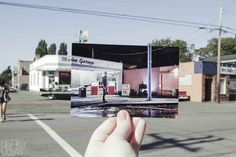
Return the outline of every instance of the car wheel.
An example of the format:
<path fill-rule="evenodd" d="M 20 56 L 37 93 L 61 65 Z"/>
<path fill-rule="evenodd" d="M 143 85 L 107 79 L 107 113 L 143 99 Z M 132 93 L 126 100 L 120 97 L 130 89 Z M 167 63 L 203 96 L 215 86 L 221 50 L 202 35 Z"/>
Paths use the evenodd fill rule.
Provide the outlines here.
<path fill-rule="evenodd" d="M 54 99 L 54 95 L 49 95 L 48 98 L 49 100 L 53 100 Z"/>

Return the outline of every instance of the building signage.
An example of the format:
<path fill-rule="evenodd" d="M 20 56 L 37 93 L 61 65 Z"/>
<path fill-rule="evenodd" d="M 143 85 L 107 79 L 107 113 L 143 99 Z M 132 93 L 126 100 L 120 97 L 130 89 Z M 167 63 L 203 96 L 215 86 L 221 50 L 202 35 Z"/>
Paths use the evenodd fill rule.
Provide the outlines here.
<path fill-rule="evenodd" d="M 91 58 L 76 56 L 71 56 L 73 57 L 68 57 L 66 58 L 71 58 L 70 61 L 70 62 L 72 66 L 72 67 L 83 68 L 102 68 L 104 69 L 109 68 L 115 70 L 122 70 L 123 66 L 122 63 L 109 61 L 105 60 Z M 69 59 L 63 59 L 66 61 Z"/>
<path fill-rule="evenodd" d="M 79 63 L 82 64 L 94 65 L 94 61 L 92 61 L 81 58 L 80 60 L 79 58 Z"/>
<path fill-rule="evenodd" d="M 185 86 L 184 85 L 186 86 L 189 85 L 192 85 L 192 78 L 191 74 L 185 74 L 187 75 L 179 76 L 179 85 Z"/>
<path fill-rule="evenodd" d="M 236 68 L 234 67 L 223 67 L 223 65 L 220 69 L 220 73 L 223 74 L 232 75 L 236 75 Z"/>
<path fill-rule="evenodd" d="M 70 63 L 72 59 L 71 57 L 64 56 L 60 56 L 60 61 L 66 63 Z"/>
<path fill-rule="evenodd" d="M 85 68 L 83 67 L 88 68 L 110 68 L 120 70 L 123 68 L 122 63 L 114 62 L 103 60 L 90 58 L 77 56 L 60 56 L 59 59 L 59 63 L 70 64 L 72 67 Z"/>
<path fill-rule="evenodd" d="M 91 60 L 86 58 L 77 57 L 71 56 L 73 57 L 65 56 L 61 56 L 61 62 L 70 63 L 80 64 L 83 65 L 81 64 L 86 65 L 90 65 L 91 66 L 95 64 L 95 62 Z"/>

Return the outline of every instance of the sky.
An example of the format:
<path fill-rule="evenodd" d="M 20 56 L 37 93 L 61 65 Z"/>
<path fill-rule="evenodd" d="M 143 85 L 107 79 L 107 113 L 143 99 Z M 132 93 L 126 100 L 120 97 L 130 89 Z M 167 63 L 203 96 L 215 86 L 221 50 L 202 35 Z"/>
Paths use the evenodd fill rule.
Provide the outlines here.
<path fill-rule="evenodd" d="M 107 44 L 145 45 L 153 40 L 167 38 L 184 40 L 198 48 L 206 46 L 209 39 L 219 36 L 216 31 L 211 32 L 208 30 L 201 30 L 197 28 L 191 28 L 179 26 L 129 20 L 70 13 L 50 11 L 17 7 L 0 5 L 0 72 L 9 66 L 14 67 L 18 60 L 33 60 L 38 42 L 42 39 L 46 40 L 48 44 L 56 43 L 58 49 L 61 42 L 67 43 L 69 55 L 71 52 L 71 47 L 72 43 L 77 41 L 76 33 L 80 30 L 89 30 L 88 43 Z M 115 0 L 101 0 L 97 1 L 93 0 L 17 0 L 5 0 L 5 2 L 12 2 L 33 4 L 69 8 L 118 13 L 159 18 L 163 18 L 186 21 L 213 24 L 218 24 L 219 8 L 222 7 L 224 8 L 222 25 L 236 29 L 236 0 Z M 233 34 L 224 33 L 222 37 L 234 37 Z"/>

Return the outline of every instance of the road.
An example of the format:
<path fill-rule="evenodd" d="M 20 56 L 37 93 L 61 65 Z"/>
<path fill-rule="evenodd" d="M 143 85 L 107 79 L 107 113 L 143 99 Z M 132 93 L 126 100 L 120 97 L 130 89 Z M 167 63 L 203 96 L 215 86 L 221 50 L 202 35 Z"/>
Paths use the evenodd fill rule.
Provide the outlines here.
<path fill-rule="evenodd" d="M 77 153 L 83 155 L 86 149 L 90 136 L 96 127 L 106 119 L 104 118 L 79 118 L 70 116 L 70 101 L 58 100 L 49 100 L 39 96 L 39 93 L 25 91 L 17 93 L 11 94 L 12 100 L 8 105 L 7 116 L 6 122 L 0 124 L 0 156 L 12 156 L 35 157 L 49 156 L 52 157 L 71 157 L 62 144 L 66 144 Z M 196 103 L 184 102 L 179 104 L 179 115 L 177 119 L 167 119 L 145 118 L 147 122 L 147 129 L 140 153 L 140 157 L 156 157 L 160 156 L 171 157 L 181 157 L 185 156 L 190 157 L 236 157 L 236 103 L 232 102 L 225 102 L 221 104 L 209 103 Z M 62 145 L 58 144 L 58 138 L 61 141 Z M 40 124 L 45 125 L 47 129 L 43 128 Z M 32 116 L 40 119 L 36 121 Z"/>

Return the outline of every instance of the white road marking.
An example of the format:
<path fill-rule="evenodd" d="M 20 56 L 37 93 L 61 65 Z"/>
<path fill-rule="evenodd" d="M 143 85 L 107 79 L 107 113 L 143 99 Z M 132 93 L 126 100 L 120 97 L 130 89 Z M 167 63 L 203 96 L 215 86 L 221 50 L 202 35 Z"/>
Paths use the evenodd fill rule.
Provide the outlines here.
<path fill-rule="evenodd" d="M 28 116 L 32 119 L 46 131 L 60 146 L 72 157 L 82 157 L 82 155 L 78 152 L 70 145 L 62 138 L 53 130 L 47 125 L 40 120 L 32 114 L 28 114 Z"/>

